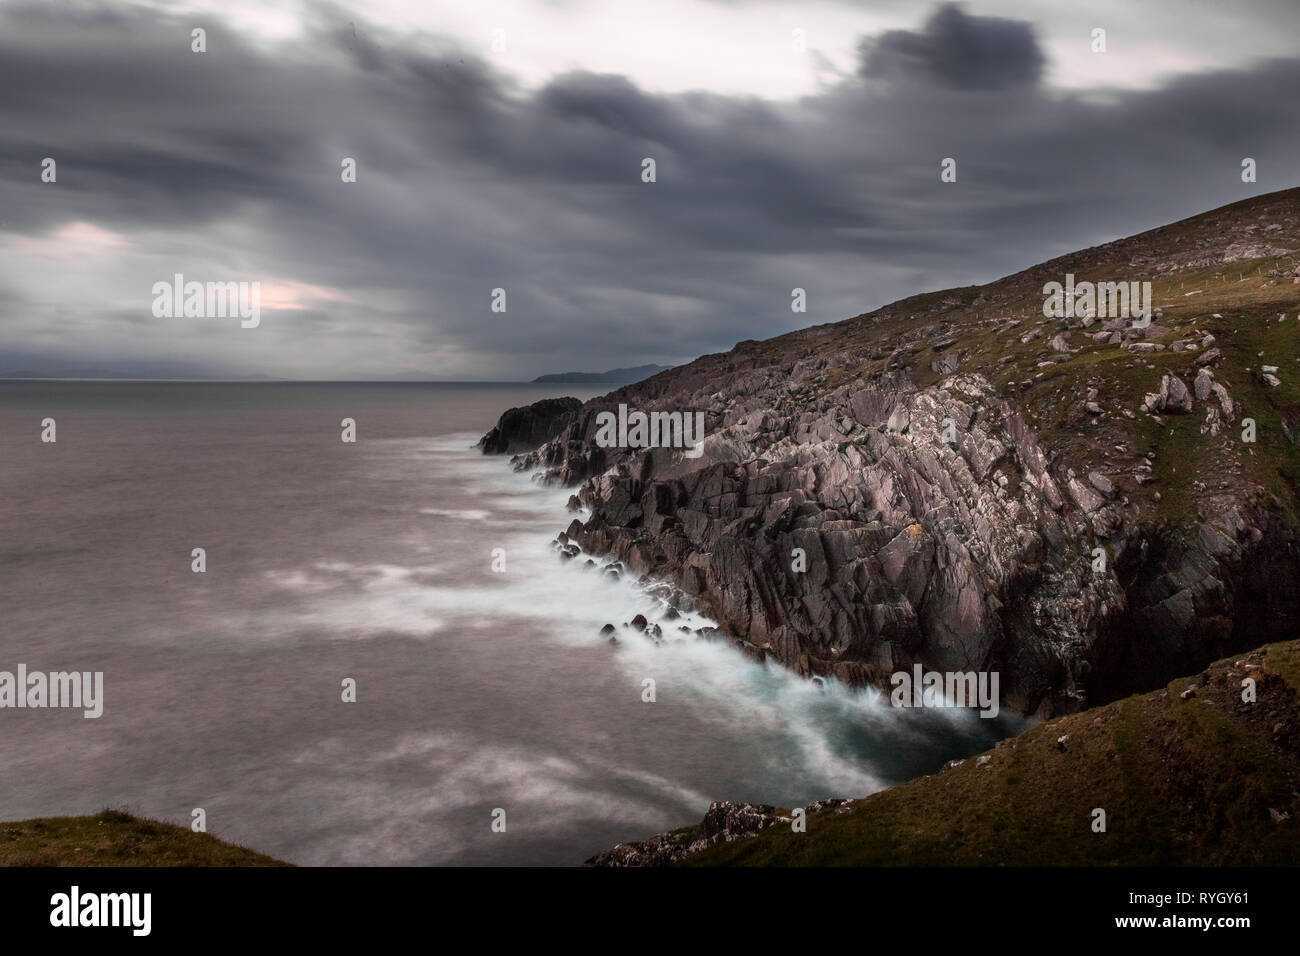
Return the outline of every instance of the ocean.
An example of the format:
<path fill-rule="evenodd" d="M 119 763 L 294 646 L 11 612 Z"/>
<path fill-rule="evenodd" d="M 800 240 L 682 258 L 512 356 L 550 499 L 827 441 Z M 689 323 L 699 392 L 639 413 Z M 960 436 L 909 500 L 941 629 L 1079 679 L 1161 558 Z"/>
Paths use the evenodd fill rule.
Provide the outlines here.
<path fill-rule="evenodd" d="M 981 719 L 970 711 L 893 709 L 878 693 L 812 683 L 675 628 L 711 623 L 696 615 L 664 625 L 665 645 L 628 635 L 612 647 L 598 631 L 663 609 L 644 589 L 559 559 L 550 542 L 574 517 L 564 509 L 571 490 L 543 486 L 472 447 L 505 409 L 554 395 L 592 396 L 603 390 L 563 386 L 477 384 L 58 382 L 0 381 L 0 670 L 103 672 L 103 715 L 90 720 L 74 709 L 0 709 L 0 820 L 86 813 L 112 807 L 187 825 L 201 807 L 210 833 L 292 862 L 310 865 L 574 865 L 615 844 L 698 821 L 714 799 L 796 806 L 827 796 L 860 796 L 939 769 L 946 760 L 978 752 L 1023 726 L 1011 718 Z M 356 421 L 356 443 L 340 441 L 345 417 Z M 41 442 L 45 418 L 55 419 L 56 442 Z M 195 548 L 203 548 L 206 570 L 192 571 Z"/>

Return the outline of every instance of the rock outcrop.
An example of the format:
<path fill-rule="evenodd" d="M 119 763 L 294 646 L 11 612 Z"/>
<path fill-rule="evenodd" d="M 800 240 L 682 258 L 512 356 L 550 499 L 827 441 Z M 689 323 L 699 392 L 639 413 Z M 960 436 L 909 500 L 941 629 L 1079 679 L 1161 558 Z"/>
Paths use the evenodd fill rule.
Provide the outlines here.
<path fill-rule="evenodd" d="M 1237 290 L 1207 286 L 1192 306 L 1176 292 L 1188 249 L 1224 247 L 1263 219 L 1285 224 L 1275 238 L 1300 243 L 1300 192 L 1289 190 L 1042 265 L 985 287 L 920 295 L 848 321 L 736 346 L 582 405 L 515 410 L 484 441 L 485 450 L 527 444 L 522 435 L 556 432 L 514 462 L 554 483 L 577 486 L 576 503 L 587 511 L 564 530 L 583 551 L 615 558 L 631 572 L 671 581 L 747 648 L 805 674 L 884 686 L 898 670 L 999 671 L 1005 707 L 1048 715 L 1151 686 L 1300 622 L 1296 478 L 1299 407 L 1287 384 L 1273 386 L 1239 369 L 1265 342 L 1276 301 L 1205 315 Z M 1160 325 L 1134 330 L 1134 336 L 1216 344 L 1213 374 L 1194 347 L 1134 356 L 1122 330 L 1061 354 L 1063 320 L 1047 319 L 1021 304 L 1051 275 L 1127 275 L 1136 268 L 1155 276 Z M 698 458 L 672 447 L 601 447 L 597 417 L 622 405 L 647 413 L 704 413 L 706 437 Z M 1255 420 L 1281 423 L 1247 445 L 1234 425 L 1252 412 Z M 965 356 L 955 373 L 942 357 Z"/>
<path fill-rule="evenodd" d="M 672 865 L 711 847 L 749 838 L 778 823 L 791 824 L 794 816 L 778 811 L 774 806 L 713 802 L 699 825 L 653 836 L 644 841 L 618 845 L 587 860 L 584 865 L 599 867 L 651 867 Z M 805 817 L 825 811 L 847 812 L 855 801 L 847 799 L 828 799 L 813 803 L 804 809 Z"/>
<path fill-rule="evenodd" d="M 497 425 L 481 439 L 478 446 L 486 454 L 513 454 L 534 449 L 555 437 L 572 418 L 582 403 L 576 398 L 565 397 L 542 400 L 531 405 L 509 409 L 501 417 Z"/>

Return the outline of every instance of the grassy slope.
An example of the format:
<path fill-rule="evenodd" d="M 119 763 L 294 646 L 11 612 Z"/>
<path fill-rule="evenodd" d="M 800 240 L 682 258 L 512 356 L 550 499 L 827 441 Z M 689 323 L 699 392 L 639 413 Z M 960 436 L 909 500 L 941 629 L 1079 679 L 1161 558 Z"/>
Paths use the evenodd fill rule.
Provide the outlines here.
<path fill-rule="evenodd" d="M 184 827 L 137 817 L 116 810 L 106 810 L 94 816 L 48 818 L 0 823 L 0 866 L 284 866 L 289 864 Z"/>
<path fill-rule="evenodd" d="M 826 812 L 809 817 L 806 833 L 797 834 L 781 823 L 753 838 L 719 846 L 687 859 L 687 865 L 1275 865 L 1300 863 L 1300 641 L 1288 641 L 1215 663 L 1199 676 L 1174 680 L 1165 689 L 1050 721 L 998 746 L 982 767 L 974 757 L 957 767 L 857 801 L 849 813 Z M 1250 675 L 1257 681 L 1257 703 L 1241 702 L 1241 680 Z M 1092 810 L 1106 809 L 1107 833 L 1092 832 Z M 1183 700 L 1181 693 L 1195 684 L 1196 696 Z M 1276 823 L 1270 809 L 1291 817 Z M 1062 750 L 1056 740 L 1068 734 Z"/>

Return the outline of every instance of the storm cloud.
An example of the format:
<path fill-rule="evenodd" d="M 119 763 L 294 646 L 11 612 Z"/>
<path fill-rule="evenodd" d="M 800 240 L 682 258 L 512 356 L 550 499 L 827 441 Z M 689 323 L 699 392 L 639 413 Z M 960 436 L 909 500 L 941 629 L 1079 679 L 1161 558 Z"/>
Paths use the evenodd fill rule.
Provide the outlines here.
<path fill-rule="evenodd" d="M 785 100 L 706 92 L 651 93 L 624 75 L 569 71 L 527 88 L 499 61 L 445 37 L 417 37 L 327 5 L 307 6 L 301 35 L 277 44 L 260 43 L 218 17 L 203 16 L 208 53 L 190 52 L 195 18 L 124 6 L 0 7 L 0 125 L 0 370 L 30 363 L 204 364 L 218 374 L 324 378 L 516 379 L 553 371 L 678 362 L 745 340 L 848 317 L 916 292 L 989 280 L 1054 256 L 1297 182 L 1300 60 L 1273 58 L 1179 75 L 1151 89 L 1058 90 L 1045 81 L 1048 59 L 1034 22 L 947 4 L 918 12 L 916 28 L 863 36 L 859 66 L 813 94 Z M 149 288 L 179 272 L 198 279 L 258 279 L 268 300 L 255 331 L 213 320 L 154 319 Z M 1242 184 L 1239 165 L 1247 155 L 1258 161 L 1259 183 Z M 793 287 L 807 289 L 808 314 L 791 314 Z M 57 159 L 57 183 L 40 182 L 42 158 Z M 940 162 L 957 159 L 957 183 L 940 182 Z M 357 159 L 357 183 L 341 182 L 342 158 Z M 490 312 L 492 289 L 506 289 L 508 311 Z M 644 158 L 656 160 L 657 182 L 641 182 Z M 1277 28 L 1294 30 L 1300 14 L 1281 11 Z"/>
<path fill-rule="evenodd" d="M 1042 76 L 1045 60 L 1030 24 L 1002 18 L 970 16 L 955 4 L 947 4 L 936 10 L 921 31 L 894 30 L 864 42 L 862 71 L 865 76 L 931 79 L 955 89 L 996 89 L 1037 83 Z"/>

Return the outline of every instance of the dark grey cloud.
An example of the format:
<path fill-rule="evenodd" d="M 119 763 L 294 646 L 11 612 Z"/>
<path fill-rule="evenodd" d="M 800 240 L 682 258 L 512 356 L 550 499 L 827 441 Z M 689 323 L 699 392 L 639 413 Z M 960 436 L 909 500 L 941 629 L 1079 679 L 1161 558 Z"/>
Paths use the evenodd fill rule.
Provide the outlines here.
<path fill-rule="evenodd" d="M 189 52 L 189 20 L 154 14 L 37 5 L 0 8 L 0 129 L 0 237 L 37 237 L 77 220 L 130 236 L 167 235 L 140 281 L 140 308 L 147 311 L 149 283 L 195 245 L 217 250 L 223 266 L 344 290 L 352 299 L 279 314 L 252 335 L 202 339 L 202 348 L 164 328 L 126 341 L 158 360 L 218 362 L 251 373 L 352 377 L 528 377 L 548 371 L 682 361 L 750 339 L 853 315 L 916 292 L 991 279 L 1042 260 L 1254 194 L 1295 185 L 1300 142 L 1300 60 L 1273 60 L 1240 69 L 1184 76 L 1160 88 L 1091 97 L 1048 89 L 1033 25 L 943 6 L 922 17 L 918 30 L 887 32 L 862 44 L 862 71 L 817 95 L 786 103 L 702 93 L 655 95 L 620 76 L 573 72 L 529 92 L 495 65 L 448 43 L 433 50 L 327 6 L 314 8 L 306 36 L 292 45 L 267 48 L 210 19 L 207 55 Z M 0 305 L 0 350 L 31 352 L 31 308 Z M 40 158 L 59 158 L 58 186 L 37 182 Z M 1241 157 L 1259 161 L 1259 185 L 1239 182 Z M 339 183 L 341 157 L 359 161 L 358 183 Z M 790 290 L 807 289 L 809 313 L 790 313 Z M 489 312 L 491 288 L 507 289 L 508 313 Z M 938 164 L 957 158 L 958 182 L 941 184 Z M 642 158 L 657 160 L 658 182 L 640 182 Z M 0 259 L 0 282 L 21 285 Z M 76 319 L 79 333 L 97 320 L 89 313 Z"/>
<path fill-rule="evenodd" d="M 969 15 L 959 4 L 949 3 L 936 9 L 920 31 L 894 30 L 864 41 L 861 48 L 863 76 L 896 79 L 931 81 L 956 89 L 995 90 L 1034 84 L 1040 80 L 1046 62 L 1030 23 L 1003 18 Z"/>

